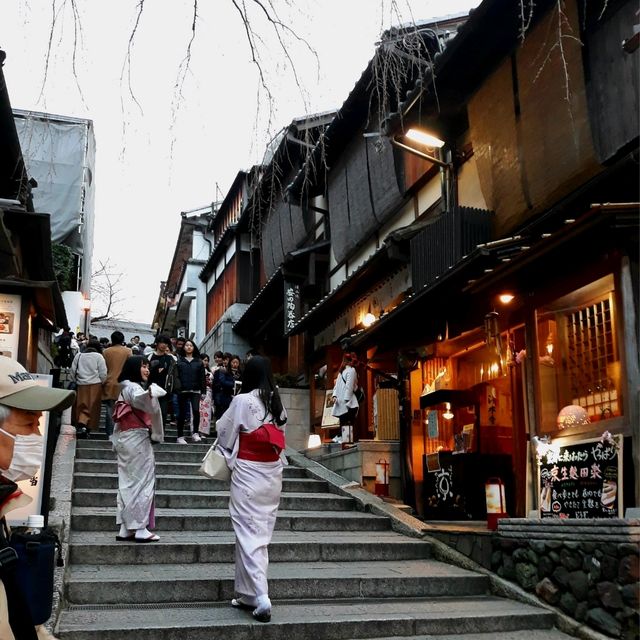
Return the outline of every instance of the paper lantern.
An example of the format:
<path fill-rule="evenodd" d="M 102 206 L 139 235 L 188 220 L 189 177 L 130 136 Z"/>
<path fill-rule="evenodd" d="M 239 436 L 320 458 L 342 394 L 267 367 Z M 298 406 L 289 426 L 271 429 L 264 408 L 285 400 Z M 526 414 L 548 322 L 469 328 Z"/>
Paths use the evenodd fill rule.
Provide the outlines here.
<path fill-rule="evenodd" d="M 586 426 L 590 425 L 590 420 L 586 409 L 580 406 L 571 404 L 562 408 L 557 417 L 557 425 L 559 429 L 563 429 L 581 426 Z"/>
<path fill-rule="evenodd" d="M 389 462 L 384 459 L 380 459 L 376 464 L 376 477 L 374 491 L 375 495 L 382 496 L 389 496 Z"/>
<path fill-rule="evenodd" d="M 506 509 L 505 489 L 504 484 L 500 478 L 492 477 L 486 480 L 485 487 L 485 491 L 487 514 L 487 528 L 490 530 L 496 530 L 498 520 L 508 516 Z"/>
<path fill-rule="evenodd" d="M 317 434 L 312 434 L 310 435 L 309 435 L 307 448 L 311 449 L 320 447 L 322 443 L 321 440 L 321 436 Z"/>

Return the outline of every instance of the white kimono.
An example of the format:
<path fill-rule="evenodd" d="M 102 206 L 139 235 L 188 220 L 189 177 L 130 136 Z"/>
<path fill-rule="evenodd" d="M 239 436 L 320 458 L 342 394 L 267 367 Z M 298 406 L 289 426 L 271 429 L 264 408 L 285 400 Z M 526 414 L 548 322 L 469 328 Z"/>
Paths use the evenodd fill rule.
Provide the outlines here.
<path fill-rule="evenodd" d="M 342 372 L 338 373 L 332 394 L 336 399 L 331 413 L 335 418 L 347 413 L 348 409 L 354 409 L 359 407 L 359 403 L 354 394 L 354 392 L 357 387 L 357 374 L 354 367 L 347 365 Z"/>
<path fill-rule="evenodd" d="M 112 438 L 113 448 L 117 455 L 118 469 L 118 485 L 116 521 L 118 525 L 124 524 L 127 529 L 134 530 L 146 527 L 154 528 L 155 459 L 151 441 L 163 442 L 162 418 L 157 398 L 137 383 L 124 381 L 121 393 L 122 398 L 136 410 L 150 414 L 152 422 L 151 437 L 148 429 L 140 428 L 121 431 L 116 421 Z"/>
<path fill-rule="evenodd" d="M 265 413 L 265 408 L 256 391 L 234 396 L 229 407 L 216 424 L 219 445 L 232 469 L 229 508 L 236 539 L 235 566 L 235 591 L 254 600 L 259 596 L 268 594 L 267 574 L 268 564 L 268 546 L 271 540 L 279 504 L 282 485 L 282 470 L 287 461 L 283 452 L 276 462 L 258 462 L 237 458 L 240 432 L 250 433 L 266 423 L 274 423 L 273 416 Z M 282 418 L 287 417 L 284 411 Z"/>

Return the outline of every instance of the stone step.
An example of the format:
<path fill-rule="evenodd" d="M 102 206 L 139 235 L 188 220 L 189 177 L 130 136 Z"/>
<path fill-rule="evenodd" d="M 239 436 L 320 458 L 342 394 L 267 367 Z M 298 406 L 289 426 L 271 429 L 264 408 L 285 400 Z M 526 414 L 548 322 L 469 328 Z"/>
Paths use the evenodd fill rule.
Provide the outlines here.
<path fill-rule="evenodd" d="M 393 562 L 333 562 L 269 563 L 269 593 L 272 600 L 286 599 L 381 598 L 397 597 L 401 598 L 481 595 L 487 592 L 488 580 L 485 576 L 454 567 L 432 560 L 412 560 Z M 163 602 L 192 602 L 196 593 L 198 600 L 206 602 L 230 601 L 234 596 L 234 564 L 193 564 L 186 572 L 184 564 L 166 564 L 161 566 L 95 565 L 80 565 L 71 568 L 67 585 L 67 598 L 73 604 L 125 604 Z"/>
<path fill-rule="evenodd" d="M 78 441 L 101 442 L 99 443 L 108 442 L 108 437 L 105 432 L 101 430 L 102 431 L 97 431 L 91 432 L 89 438 Z M 178 436 L 176 428 L 170 428 L 164 431 L 164 436 L 165 442 L 175 443 Z M 216 436 L 210 436 L 203 437 L 203 441 L 212 443 Z M 191 434 L 185 429 L 184 436 L 187 441 L 191 443 Z"/>
<path fill-rule="evenodd" d="M 114 456 L 113 460 L 93 459 L 76 459 L 75 464 L 75 473 L 104 473 L 117 474 L 117 464 Z M 159 475 L 182 475 L 199 476 L 198 470 L 201 462 L 161 462 L 156 459 L 156 473 Z M 305 470 L 299 467 L 289 465 L 284 467 L 283 472 L 284 478 L 307 478 Z"/>
<path fill-rule="evenodd" d="M 157 445 L 154 449 L 154 455 L 156 462 L 162 462 L 166 461 L 199 463 L 201 462 L 209 447 L 205 445 L 190 445 L 186 446 L 174 445 Z M 102 448 L 93 447 L 95 448 L 83 448 L 77 449 L 76 456 L 76 460 L 116 460 L 115 452 L 111 449 L 106 447 Z"/>
<path fill-rule="evenodd" d="M 171 490 L 185 492 L 212 491 L 219 491 L 228 488 L 228 482 L 213 480 L 200 475 L 164 474 L 156 473 L 156 490 Z M 117 474 L 95 473 L 80 473 L 76 472 L 74 476 L 74 487 L 80 489 L 117 489 L 118 483 L 118 478 Z M 312 493 L 319 493 L 327 490 L 328 486 L 326 482 L 308 478 L 283 478 L 283 492 Z"/>
<path fill-rule="evenodd" d="M 390 529 L 391 524 L 388 518 L 360 512 L 340 511 L 325 511 L 318 513 L 313 512 L 279 509 L 275 526 L 276 530 L 307 531 L 385 531 Z M 232 527 L 228 509 L 155 509 L 157 531 L 231 531 Z M 76 531 L 114 531 L 115 536 L 115 507 L 73 507 L 71 518 L 71 528 Z"/>
<path fill-rule="evenodd" d="M 190 443 L 186 445 L 180 445 L 175 443 L 167 442 L 154 445 L 154 451 L 162 450 L 169 451 L 202 451 L 203 455 L 213 443 L 213 438 L 208 442 L 194 443 Z M 76 440 L 77 446 L 77 455 L 83 451 L 88 450 L 112 451 L 112 443 L 107 440 L 96 440 L 92 439 L 84 440 Z"/>
<path fill-rule="evenodd" d="M 202 508 L 217 509 L 224 508 L 228 505 L 229 497 L 229 491 L 205 491 L 185 493 L 181 491 L 169 490 L 156 491 L 155 498 L 155 507 L 180 509 L 189 508 Z M 327 510 L 353 510 L 356 503 L 352 498 L 338 495 L 321 493 L 282 493 L 280 500 L 280 508 L 287 509 L 316 511 Z M 117 489 L 73 489 L 72 494 L 72 505 L 90 507 L 90 506 L 101 507 L 116 505 Z"/>
<path fill-rule="evenodd" d="M 540 630 L 526 629 L 528 630 L 508 631 L 502 631 L 499 635 L 499 640 L 569 640 L 574 637 L 563 633 L 555 629 L 548 629 Z M 458 634 L 429 634 L 428 640 L 496 640 L 496 633 L 466 633 L 462 635 Z M 418 636 L 398 636 L 379 638 L 375 638 L 375 640 L 426 640 L 424 635 Z M 373 640 L 373 637 L 368 636 L 360 640 Z"/>
<path fill-rule="evenodd" d="M 57 629 L 57 636 L 77 640 L 123 640 L 134 630 L 136 640 L 175 640 L 182 637 L 191 640 L 210 640 L 215 637 L 231 640 L 248 640 L 286 638 L 298 640 L 351 640 L 355 638 L 378 638 L 388 636 L 414 636 L 430 634 L 463 634 L 467 631 L 501 634 L 505 632 L 530 629 L 552 629 L 552 613 L 531 606 L 491 596 L 476 596 L 464 598 L 364 599 L 332 601 L 274 602 L 271 624 L 266 625 L 253 621 L 250 612 L 235 609 L 224 603 L 189 608 L 181 604 L 175 607 L 164 604 L 117 609 L 106 607 L 72 607 L 62 612 Z"/>
<path fill-rule="evenodd" d="M 100 565 L 128 564 L 143 565 L 166 564 L 222 563 L 234 561 L 235 540 L 232 531 L 157 531 L 161 538 L 160 542 L 144 544 L 116 541 L 114 531 L 103 532 L 84 532 L 70 531 L 69 562 L 71 566 L 83 564 Z M 376 532 L 375 536 L 363 536 L 362 532 L 322 531 L 275 531 L 269 549 L 270 562 L 316 562 L 397 560 L 430 559 L 431 547 L 429 542 L 408 538 L 391 531 Z"/>

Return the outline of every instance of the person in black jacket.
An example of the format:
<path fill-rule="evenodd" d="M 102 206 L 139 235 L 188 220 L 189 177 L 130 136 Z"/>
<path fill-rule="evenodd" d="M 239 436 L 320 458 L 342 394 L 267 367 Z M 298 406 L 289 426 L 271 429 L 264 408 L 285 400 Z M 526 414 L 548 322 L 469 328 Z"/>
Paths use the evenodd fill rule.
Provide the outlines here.
<path fill-rule="evenodd" d="M 232 355 L 226 352 L 223 357 L 223 365 L 214 371 L 213 386 L 214 414 L 216 419 L 220 418 L 228 408 L 234 395 L 235 383 L 235 379 L 230 369 L 230 362 Z"/>
<path fill-rule="evenodd" d="M 193 422 L 193 431 L 191 436 L 192 442 L 200 442 L 203 438 L 199 432 L 200 414 L 199 409 L 200 397 L 206 393 L 205 374 L 205 369 L 198 350 L 194 342 L 190 340 L 186 340 L 178 356 L 177 369 L 181 389 L 178 395 L 178 418 L 177 423 L 178 437 L 176 441 L 179 444 L 187 444 L 184 435 L 184 425 L 187 413 L 187 406 L 191 407 Z"/>
<path fill-rule="evenodd" d="M 170 337 L 161 335 L 155 340 L 156 348 L 152 354 L 148 356 L 150 368 L 149 384 L 156 383 L 162 388 L 166 390 L 167 375 L 175 361 L 170 351 Z M 166 431 L 167 425 L 167 416 L 170 397 L 169 393 L 162 397 L 158 398 L 161 410 L 163 425 Z"/>

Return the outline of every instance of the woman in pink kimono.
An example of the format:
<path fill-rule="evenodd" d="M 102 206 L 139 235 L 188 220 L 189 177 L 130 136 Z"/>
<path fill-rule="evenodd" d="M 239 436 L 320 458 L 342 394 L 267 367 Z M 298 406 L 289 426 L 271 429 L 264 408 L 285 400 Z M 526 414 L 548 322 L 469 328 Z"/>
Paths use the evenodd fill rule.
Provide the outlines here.
<path fill-rule="evenodd" d="M 205 384 L 206 392 L 200 398 L 200 421 L 199 434 L 209 435 L 211 430 L 211 423 L 213 415 L 213 394 L 212 390 L 213 380 L 213 373 L 210 367 L 209 356 L 205 354 L 201 354 L 201 359 L 203 363 L 205 371 Z M 192 420 L 193 423 L 193 415 Z"/>
<path fill-rule="evenodd" d="M 236 539 L 235 590 L 239 596 L 230 602 L 234 607 L 252 610 L 254 618 L 263 623 L 271 619 L 271 602 L 268 595 L 267 573 L 268 565 L 268 548 L 274 528 L 281 492 L 283 467 L 287 463 L 284 454 L 284 427 L 286 415 L 271 373 L 269 359 L 255 355 L 247 364 L 243 374 L 242 385 L 243 393 L 234 397 L 228 409 L 217 422 L 218 444 L 225 456 L 232 471 L 229 508 Z"/>
<path fill-rule="evenodd" d="M 116 523 L 121 526 L 116 540 L 143 543 L 159 541 L 159 537 L 148 530 L 155 527 L 154 505 L 155 491 L 155 460 L 152 444 L 163 442 L 163 422 L 158 398 L 165 395 L 166 391 L 153 382 L 148 389 L 146 384 L 149 376 L 149 362 L 144 356 L 129 356 L 118 379 L 122 387 L 114 408 L 114 421 L 113 448 L 117 455 L 118 483 Z"/>

